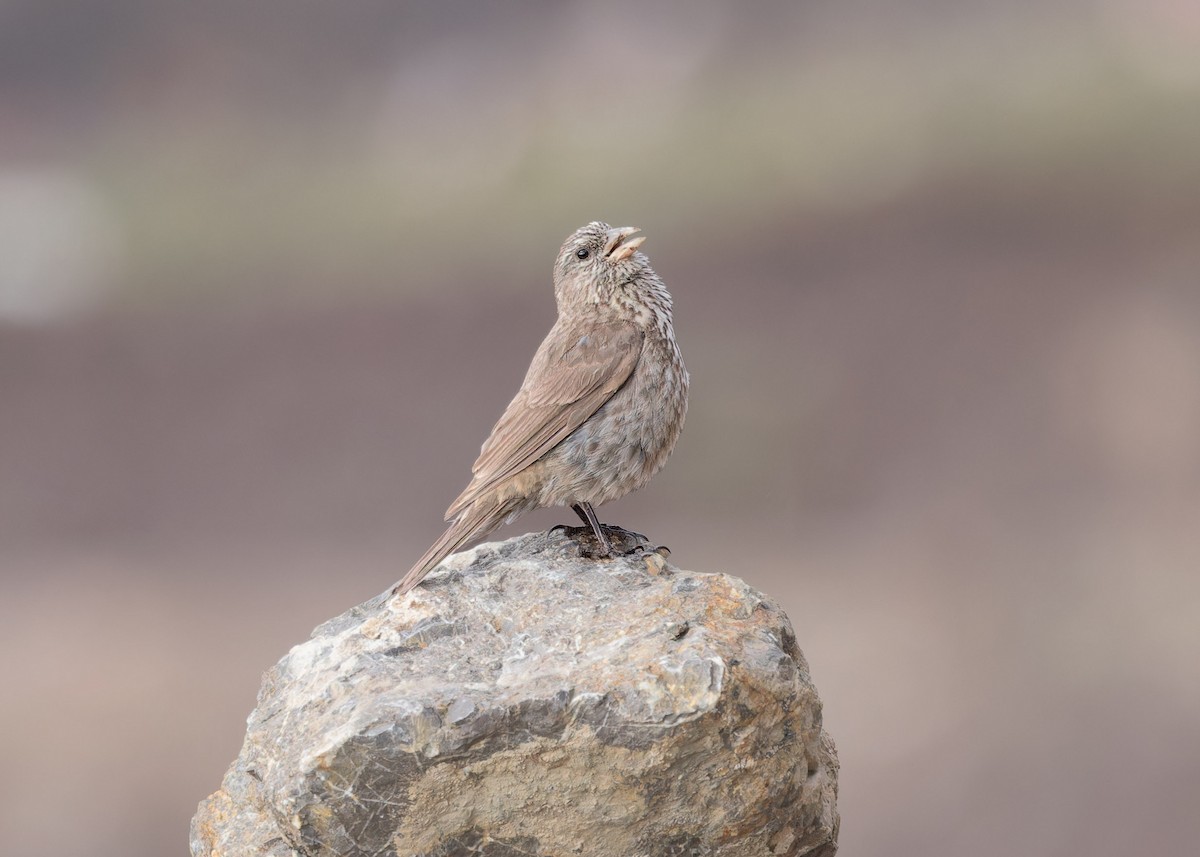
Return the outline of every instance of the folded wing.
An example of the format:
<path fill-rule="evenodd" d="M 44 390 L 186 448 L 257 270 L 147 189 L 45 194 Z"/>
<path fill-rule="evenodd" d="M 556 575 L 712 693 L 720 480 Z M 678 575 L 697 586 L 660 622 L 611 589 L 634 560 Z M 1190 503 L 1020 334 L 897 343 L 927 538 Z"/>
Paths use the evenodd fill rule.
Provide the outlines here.
<path fill-rule="evenodd" d="M 557 324 L 537 351 L 521 388 L 494 427 L 472 469 L 475 478 L 447 510 L 446 520 L 452 519 L 484 493 L 531 464 L 580 427 L 629 379 L 640 357 L 644 335 L 640 328 L 628 322 L 591 323 L 560 329 Z"/>

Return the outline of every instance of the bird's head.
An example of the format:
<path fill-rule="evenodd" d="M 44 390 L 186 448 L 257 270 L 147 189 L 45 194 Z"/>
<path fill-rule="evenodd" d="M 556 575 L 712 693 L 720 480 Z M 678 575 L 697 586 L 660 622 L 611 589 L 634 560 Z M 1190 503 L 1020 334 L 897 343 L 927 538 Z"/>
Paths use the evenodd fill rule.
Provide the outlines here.
<path fill-rule="evenodd" d="M 646 277 L 657 280 L 646 256 L 637 250 L 645 240 L 636 227 L 611 227 L 606 223 L 594 221 L 575 231 L 563 244 L 557 259 L 554 272 L 555 295 L 560 311 L 587 304 L 608 304 L 619 298 L 623 291 L 636 299 Z"/>

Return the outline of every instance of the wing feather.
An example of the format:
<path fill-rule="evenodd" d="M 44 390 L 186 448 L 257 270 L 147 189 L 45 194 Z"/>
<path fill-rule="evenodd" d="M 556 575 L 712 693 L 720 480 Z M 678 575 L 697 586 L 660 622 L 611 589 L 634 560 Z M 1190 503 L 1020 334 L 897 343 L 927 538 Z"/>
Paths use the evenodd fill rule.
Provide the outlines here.
<path fill-rule="evenodd" d="M 641 329 L 630 322 L 597 323 L 556 325 L 539 348 L 522 385 L 491 432 L 473 466 L 474 479 L 447 510 L 446 520 L 453 518 L 480 495 L 531 464 L 572 433 L 590 417 L 629 379 L 640 357 L 644 335 Z"/>

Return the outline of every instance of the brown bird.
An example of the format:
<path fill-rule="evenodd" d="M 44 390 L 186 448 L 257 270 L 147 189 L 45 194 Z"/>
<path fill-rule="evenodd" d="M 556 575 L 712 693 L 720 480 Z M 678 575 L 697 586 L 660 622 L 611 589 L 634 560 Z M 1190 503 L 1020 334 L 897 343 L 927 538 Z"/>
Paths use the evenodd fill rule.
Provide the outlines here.
<path fill-rule="evenodd" d="M 553 275 L 558 318 L 534 357 L 519 391 L 494 427 L 472 469 L 473 480 L 445 512 L 450 525 L 391 591 L 402 594 L 416 585 L 449 554 L 534 508 L 570 505 L 594 532 L 603 556 L 612 556 L 613 548 L 592 507 L 641 488 L 661 469 L 677 440 L 685 418 L 689 378 L 673 333 L 671 296 L 639 248 L 645 239 L 635 227 L 614 228 L 595 221 L 574 232 L 560 248 Z"/>

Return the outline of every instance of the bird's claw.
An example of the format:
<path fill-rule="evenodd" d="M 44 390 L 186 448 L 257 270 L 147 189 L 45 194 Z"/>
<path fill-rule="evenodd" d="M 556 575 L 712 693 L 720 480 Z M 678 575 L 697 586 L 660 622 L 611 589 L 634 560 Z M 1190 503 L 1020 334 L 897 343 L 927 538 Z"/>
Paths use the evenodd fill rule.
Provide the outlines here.
<path fill-rule="evenodd" d="M 638 544 L 626 551 L 625 555 L 644 555 L 652 553 L 657 554 L 664 559 L 669 558 L 672 552 L 669 547 L 662 545 L 651 547 L 647 541 L 645 544 Z"/>
<path fill-rule="evenodd" d="M 585 526 L 575 527 L 561 524 L 551 528 L 550 533 L 561 532 L 569 539 L 577 543 L 581 557 L 588 559 L 610 559 L 637 554 L 649 549 L 649 541 L 645 536 L 616 526 L 602 525 L 602 530 L 610 542 L 611 550 L 607 550 L 590 528 Z"/>

